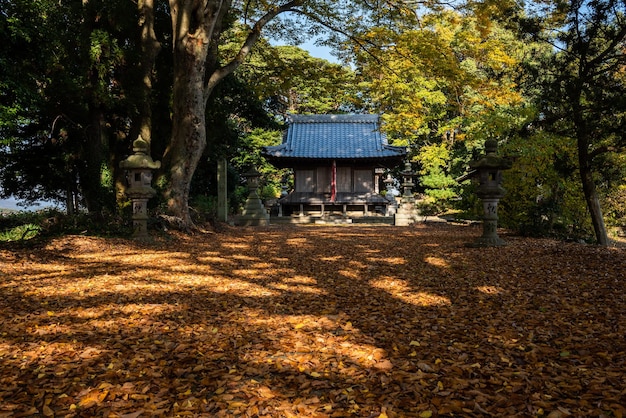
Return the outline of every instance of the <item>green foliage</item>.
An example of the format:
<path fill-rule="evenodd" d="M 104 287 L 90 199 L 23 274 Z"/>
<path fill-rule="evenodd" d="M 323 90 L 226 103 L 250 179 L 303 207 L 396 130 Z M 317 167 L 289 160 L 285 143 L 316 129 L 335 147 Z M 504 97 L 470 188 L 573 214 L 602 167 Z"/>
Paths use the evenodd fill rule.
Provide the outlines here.
<path fill-rule="evenodd" d="M 418 182 L 425 195 L 422 210 L 431 214 L 441 213 L 456 206 L 472 209 L 474 199 L 466 187 L 462 188 L 454 179 L 463 174 L 469 161 L 476 158 L 481 151 L 484 140 L 493 137 L 504 140 L 515 133 L 536 114 L 516 85 L 517 72 L 525 46 L 510 29 L 496 21 L 486 21 L 480 9 L 477 13 L 445 11 L 424 14 L 421 25 L 399 32 L 389 27 L 375 27 L 366 35 L 371 41 L 387 43 L 388 47 L 373 52 L 374 56 L 357 51 L 357 66 L 363 77 L 360 86 L 370 99 L 369 106 L 374 112 L 383 112 L 383 128 L 394 144 L 409 147 L 414 160 L 420 164 Z M 466 202 L 457 202 L 460 195 Z"/>
<path fill-rule="evenodd" d="M 457 195 L 458 184 L 449 173 L 449 166 L 451 158 L 451 154 L 446 143 L 427 144 L 422 146 L 417 154 L 414 158 L 420 165 L 418 172 L 420 185 L 424 188 L 425 200 L 421 204 L 422 213 L 431 215 L 443 213 L 450 208 L 450 204 Z"/>
<path fill-rule="evenodd" d="M 115 96 L 111 88 L 115 85 L 110 81 L 115 80 L 115 70 L 123 62 L 124 54 L 123 50 L 119 47 L 118 42 L 110 32 L 96 28 L 90 35 L 89 55 L 92 74 L 94 80 L 95 99 L 105 103 L 110 100 Z"/>
<path fill-rule="evenodd" d="M 280 143 L 280 119 L 286 113 L 374 112 L 383 114 L 384 128 L 391 141 L 410 147 L 411 157 L 419 163 L 419 183 L 430 211 L 437 214 L 454 204 L 469 210 L 477 203 L 470 184 L 460 187 L 452 180 L 463 173 L 468 161 L 480 155 L 485 138 L 496 138 L 502 143 L 501 154 L 517 156 L 513 169 L 504 174 L 508 193 L 501 203 L 501 224 L 531 234 L 589 235 L 589 222 L 580 187 L 576 140 L 585 139 L 597 188 L 609 225 L 620 226 L 625 222 L 626 162 L 624 158 L 626 122 L 625 77 L 623 51 L 623 5 L 610 1 L 555 5 L 554 14 L 525 16 L 511 1 L 472 3 L 454 10 L 423 4 L 416 13 L 412 2 L 355 2 L 303 1 L 304 17 L 275 20 L 271 34 L 298 42 L 310 35 L 324 36 L 323 25 L 342 29 L 324 39 L 332 43 L 351 35 L 353 43 L 334 43 L 350 67 L 321 60 L 294 46 L 276 47 L 262 39 L 236 73 L 224 79 L 209 98 L 206 115 L 208 145 L 192 182 L 192 204 L 201 213 L 214 213 L 215 163 L 219 157 L 231 160 L 229 176 L 231 207 L 240 206 L 247 192 L 239 175 L 253 166 L 261 171 L 263 184 L 258 191 L 265 200 L 277 196 L 284 173 L 273 168 L 259 155 L 263 146 Z M 0 185 L 3 193 L 29 200 L 46 199 L 60 202 L 92 192 L 103 202 L 112 202 L 115 183 L 120 180 L 116 163 L 128 153 L 130 140 L 137 135 L 137 116 L 145 98 L 138 94 L 138 63 L 141 57 L 136 3 L 119 0 L 59 3 L 55 0 L 0 0 Z M 172 37 L 168 4 L 160 2 L 155 9 L 157 37 L 163 48 L 156 62 L 153 95 L 153 157 L 163 156 L 171 136 Z M 248 2 L 246 10 L 233 7 L 224 21 L 205 74 L 237 57 L 244 39 L 252 32 L 247 24 L 278 5 L 278 1 Z M 62 221 L 63 230 L 96 231 L 102 226 L 92 217 L 82 216 Z M 532 33 L 515 33 L 516 28 L 532 29 Z M 89 151 L 101 146 L 101 156 Z M 506 12 L 512 19 L 504 19 L 498 12 Z M 125 224 L 112 218 L 111 225 Z"/>
<path fill-rule="evenodd" d="M 237 185 L 231 195 L 230 201 L 231 203 L 231 207 L 234 213 L 239 213 L 242 211 L 249 193 L 248 188 L 242 185 Z"/>
<path fill-rule="evenodd" d="M 375 28 L 367 36 L 373 41 L 382 39 L 391 46 L 375 52 L 374 60 L 370 54 L 357 54 L 357 65 L 362 76 L 361 86 L 371 98 L 370 106 L 374 112 L 384 112 L 384 128 L 391 139 L 400 145 L 418 146 L 422 143 L 438 142 L 447 133 L 453 132 L 455 141 L 484 141 L 486 131 L 491 135 L 498 135 L 500 131 L 510 129 L 508 118 L 500 121 L 506 113 L 515 113 L 515 109 L 523 104 L 523 99 L 514 82 L 520 51 L 524 46 L 515 38 L 513 33 L 494 23 L 487 27 L 481 26 L 479 18 L 468 13 L 464 15 L 451 11 L 424 15 L 420 28 L 397 33 L 390 28 Z"/>
<path fill-rule="evenodd" d="M 34 238 L 40 233 L 40 228 L 37 224 L 27 223 L 27 224 L 23 224 L 8 230 L 0 231 L 0 242 L 22 241 L 27 240 Z"/>
<path fill-rule="evenodd" d="M 242 136 L 236 155 L 230 161 L 237 167 L 256 167 L 262 174 L 264 170 L 271 170 L 266 161 L 260 154 L 263 147 L 268 146 L 277 145 L 281 143 L 282 139 L 282 132 L 275 130 L 268 130 L 261 128 L 255 128 L 250 132 Z"/>
<path fill-rule="evenodd" d="M 280 197 L 281 189 L 281 185 L 274 182 L 270 184 L 266 184 L 262 186 L 259 194 L 260 198 L 263 200 L 275 199 Z"/>
<path fill-rule="evenodd" d="M 126 150 L 118 140 L 128 135 L 133 112 L 129 94 L 123 88 L 135 60 L 132 56 L 135 36 L 134 25 L 123 26 L 133 21 L 135 6 L 123 1 L 72 3 L 64 4 L 51 0 L 29 1 L 0 1 L 0 7 L 9 24 L 0 26 L 3 41 L 0 51 L 0 141 L 5 146 L 0 149 L 0 188 L 4 194 L 11 194 L 28 201 L 44 199 L 49 201 L 66 203 L 67 197 L 85 203 L 84 197 L 88 195 L 111 210 L 116 206 L 110 187 L 101 194 L 101 165 L 106 165 L 110 175 L 106 182 L 112 184 L 117 162 Z M 6 108 L 3 103 L 14 103 Z"/>
<path fill-rule="evenodd" d="M 194 218 L 194 222 L 200 223 L 209 222 L 216 218 L 217 214 L 217 196 L 197 195 L 193 197 L 193 198 L 190 204 Z"/>
<path fill-rule="evenodd" d="M 70 216 L 63 213 L 56 209 L 48 209 L 36 211 L 23 211 L 0 214 L 0 242 L 25 241 L 35 239 L 44 239 L 51 236 L 67 234 L 76 234 L 102 236 L 128 236 L 131 230 L 130 219 L 130 207 L 125 217 L 114 214 L 91 215 L 86 213 L 81 213 Z"/>
<path fill-rule="evenodd" d="M 355 85 L 354 72 L 348 67 L 333 63 L 323 59 L 312 57 L 307 51 L 295 46 L 282 46 L 274 47 L 265 41 L 258 44 L 248 63 L 244 64 L 238 71 L 244 78 L 251 81 L 250 86 L 269 111 L 277 115 L 284 115 L 288 113 L 306 114 L 310 113 L 319 114 L 349 112 L 355 110 Z"/>
<path fill-rule="evenodd" d="M 232 164 L 242 173 L 251 168 L 258 170 L 261 175 L 261 186 L 257 192 L 262 200 L 272 199 L 280 196 L 281 186 L 281 182 L 284 176 L 286 170 L 282 169 L 277 169 L 266 161 L 261 154 L 263 147 L 281 144 L 283 132 L 258 128 L 253 130 L 242 138 L 238 153 L 231 160 Z"/>
<path fill-rule="evenodd" d="M 600 176 L 600 182 L 599 187 L 602 192 L 602 202 L 604 209 L 605 219 L 609 227 L 626 229 L 626 153 L 606 153 L 603 157 L 599 165 Z"/>
<path fill-rule="evenodd" d="M 503 155 L 515 155 L 515 162 L 512 169 L 504 172 L 504 186 L 507 191 L 506 196 L 502 199 L 499 210 L 499 223 L 503 226 L 520 232 L 525 235 L 535 236 L 550 235 L 573 239 L 588 238 L 593 232 L 586 212 L 584 200 L 579 184 L 576 166 L 576 149 L 570 138 L 538 132 L 533 135 L 513 138 L 498 150 Z"/>
<path fill-rule="evenodd" d="M 600 202 L 610 195 L 623 180 L 618 174 L 619 170 L 606 170 L 602 163 L 609 160 L 604 154 L 612 150 L 623 150 L 626 146 L 623 133 L 626 128 L 626 90 L 624 64 L 626 57 L 623 45 L 626 39 L 626 23 L 623 18 L 626 11 L 626 6 L 622 1 L 584 1 L 568 3 L 568 7 L 554 15 L 560 19 L 538 20 L 549 29 L 539 33 L 553 43 L 559 44 L 560 48 L 546 58 L 538 62 L 534 77 L 527 81 L 537 92 L 536 100 L 541 116 L 536 122 L 537 128 L 568 139 L 576 148 L 577 157 L 571 165 L 578 170 L 580 186 L 585 196 L 587 212 L 583 219 L 590 218 L 597 242 L 602 245 L 609 244 Z M 555 163 L 569 171 L 569 165 L 563 166 L 561 156 L 556 156 Z"/>

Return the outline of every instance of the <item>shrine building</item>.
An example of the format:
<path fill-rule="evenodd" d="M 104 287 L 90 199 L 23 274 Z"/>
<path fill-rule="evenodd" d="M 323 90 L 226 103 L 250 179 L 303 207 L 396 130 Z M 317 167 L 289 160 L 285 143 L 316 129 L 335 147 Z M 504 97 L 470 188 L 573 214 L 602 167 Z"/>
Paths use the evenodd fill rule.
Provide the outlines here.
<path fill-rule="evenodd" d="M 382 176 L 386 171 L 400 165 L 406 157 L 406 148 L 388 145 L 386 137 L 380 132 L 380 115 L 356 114 L 344 115 L 289 115 L 288 128 L 280 145 L 264 147 L 263 156 L 276 168 L 292 168 L 294 176 L 294 189 L 278 200 L 280 216 L 294 216 L 340 214 L 344 216 L 369 216 L 377 214 L 386 215 L 388 206 L 394 203 L 380 194 Z"/>

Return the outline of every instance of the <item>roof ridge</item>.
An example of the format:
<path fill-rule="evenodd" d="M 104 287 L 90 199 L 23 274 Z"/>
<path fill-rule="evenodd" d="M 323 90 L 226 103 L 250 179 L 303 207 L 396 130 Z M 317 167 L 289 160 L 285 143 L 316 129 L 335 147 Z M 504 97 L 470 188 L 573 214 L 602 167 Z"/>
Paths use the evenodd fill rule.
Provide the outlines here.
<path fill-rule="evenodd" d="M 348 122 L 353 123 L 378 123 L 381 115 L 375 114 L 316 114 L 310 115 L 288 114 L 288 124 L 301 123 L 344 123 Z"/>

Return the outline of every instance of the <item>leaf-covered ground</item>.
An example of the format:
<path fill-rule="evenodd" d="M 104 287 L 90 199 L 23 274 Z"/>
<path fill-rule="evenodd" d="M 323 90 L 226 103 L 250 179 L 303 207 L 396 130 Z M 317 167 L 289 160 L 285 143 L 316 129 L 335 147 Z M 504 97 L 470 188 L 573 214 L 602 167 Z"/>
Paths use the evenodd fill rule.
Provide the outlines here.
<path fill-rule="evenodd" d="M 546 240 L 505 237 L 510 243 L 506 248 L 474 249 L 463 245 L 480 235 L 478 228 L 446 225 L 422 225 L 415 227 L 281 227 L 229 229 L 223 233 L 163 238 L 147 245 L 123 240 L 71 236 L 57 239 L 33 249 L 0 249 L 0 417 L 40 416 L 101 417 L 197 416 L 206 417 L 393 417 L 482 416 L 622 416 L 626 407 L 626 251 Z"/>

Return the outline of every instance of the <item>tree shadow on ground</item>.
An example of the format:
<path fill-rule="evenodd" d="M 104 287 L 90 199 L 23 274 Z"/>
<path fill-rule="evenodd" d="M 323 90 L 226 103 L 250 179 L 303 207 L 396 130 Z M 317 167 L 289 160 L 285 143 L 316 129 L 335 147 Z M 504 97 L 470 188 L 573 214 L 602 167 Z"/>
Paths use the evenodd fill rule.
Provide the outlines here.
<path fill-rule="evenodd" d="M 54 415 L 103 416 L 315 416 L 546 415 L 554 411 L 576 415 L 620 414 L 624 405 L 626 306 L 623 292 L 626 252 L 619 250 L 511 237 L 506 248 L 476 249 L 464 247 L 480 232 L 466 227 L 424 225 L 410 228 L 340 227 L 243 228 L 200 237 L 181 237 L 149 244 L 80 237 L 62 238 L 34 251 L 4 251 L 0 281 L 2 319 L 0 328 L 0 416 Z"/>

